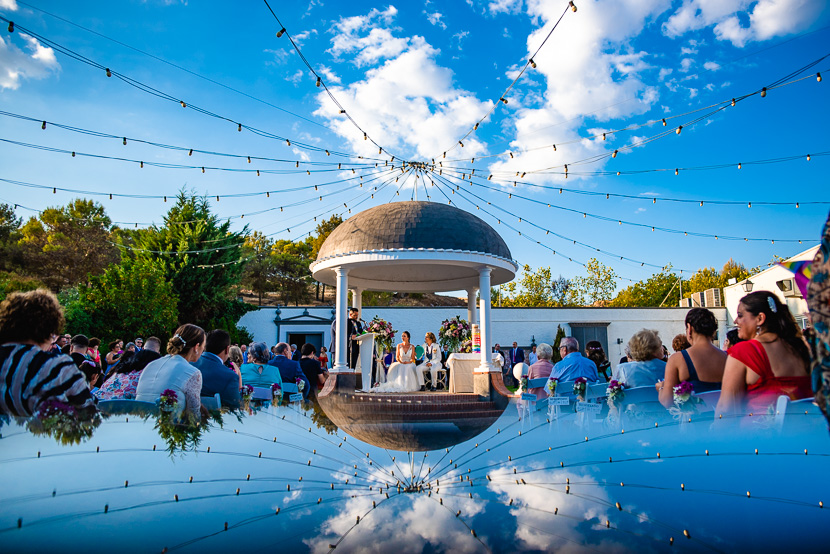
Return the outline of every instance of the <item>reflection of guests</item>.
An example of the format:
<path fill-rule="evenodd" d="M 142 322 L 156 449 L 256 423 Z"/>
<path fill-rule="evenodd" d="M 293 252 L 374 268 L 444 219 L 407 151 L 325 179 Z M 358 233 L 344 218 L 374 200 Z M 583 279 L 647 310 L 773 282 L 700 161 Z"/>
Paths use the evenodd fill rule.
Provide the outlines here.
<path fill-rule="evenodd" d="M 58 332 L 64 324 L 63 312 L 55 296 L 46 290 L 42 289 L 23 293 L 11 293 L 0 305 L 0 381 L 0 413 L 23 417 L 33 415 L 44 400 L 55 399 L 73 406 L 85 408 L 94 406 L 94 400 L 83 374 L 69 356 L 49 352 Z"/>
<path fill-rule="evenodd" d="M 565 337 L 560 340 L 559 352 L 563 359 L 555 365 L 551 373 L 551 377 L 556 378 L 559 382 L 572 381 L 579 377 L 583 377 L 589 382 L 595 382 L 599 380 L 596 363 L 582 355 L 579 349 L 579 344 L 577 339 L 573 337 Z"/>
<path fill-rule="evenodd" d="M 205 332 L 201 327 L 191 324 L 186 324 L 179 327 L 167 345 L 168 355 L 148 364 L 141 373 L 136 390 L 136 401 L 155 402 L 166 389 L 176 392 L 178 399 L 177 414 L 185 413 L 196 418 L 200 415 L 201 404 L 200 397 L 202 386 L 202 376 L 200 371 L 191 364 L 199 358 L 204 348 Z"/>
<path fill-rule="evenodd" d="M 553 351 L 551 345 L 545 343 L 541 343 L 534 347 L 538 358 L 536 362 L 530 366 L 528 374 L 528 380 L 543 378 L 548 378 L 553 370 L 553 365 L 551 361 L 553 355 Z M 536 394 L 537 400 L 545 398 L 547 394 L 545 387 L 537 387 L 529 389 L 528 393 Z"/>
<path fill-rule="evenodd" d="M 230 354 L 230 335 L 224 330 L 217 329 L 209 332 L 206 339 L 205 351 L 193 365 L 202 372 L 202 385 L 201 396 L 211 397 L 218 393 L 222 404 L 231 408 L 238 408 L 241 402 L 240 391 L 240 379 L 237 368 L 229 369 L 225 364 Z"/>
<path fill-rule="evenodd" d="M 809 350 L 786 304 L 782 303 L 774 294 L 767 291 L 757 291 L 743 297 L 739 304 L 735 321 L 739 335 L 744 341 L 730 347 L 724 373 L 722 390 L 716 410 L 717 414 L 738 412 L 745 406 L 748 412 L 763 412 L 783 394 L 793 400 L 810 397 L 813 393 L 809 375 L 810 359 Z"/>
<path fill-rule="evenodd" d="M 296 383 L 297 379 L 301 380 L 305 383 L 302 392 L 304 399 L 307 399 L 311 386 L 309 381 L 306 377 L 301 368 L 299 362 L 293 361 L 287 357 L 290 352 L 290 346 L 286 343 L 282 342 L 275 345 L 275 356 L 268 364 L 278 368 L 283 383 Z"/>
<path fill-rule="evenodd" d="M 655 386 L 656 382 L 664 377 L 665 373 L 666 362 L 662 360 L 663 354 L 663 346 L 657 331 L 642 329 L 633 335 L 629 341 L 628 345 L 630 353 L 628 362 L 619 364 L 613 371 L 613 378 L 623 383 L 628 387 Z"/>
<path fill-rule="evenodd" d="M 357 366 L 357 362 L 359 355 L 359 344 L 356 338 L 363 333 L 363 326 L 359 319 L 359 312 L 358 308 L 353 307 L 349 309 L 349 319 L 347 320 L 349 341 L 348 340 L 349 350 L 349 354 L 348 358 L 349 362 L 349 367 L 354 370 Z"/>
<path fill-rule="evenodd" d="M 424 379 L 424 373 L 429 372 L 431 379 L 431 391 L 435 391 L 438 371 L 444 367 L 440 361 L 440 353 L 434 333 L 428 332 L 425 336 L 424 352 L 423 363 L 416 368 L 416 374 L 421 385 L 421 390 L 425 390 Z"/>
<path fill-rule="evenodd" d="M 248 353 L 248 363 L 243 364 L 240 369 L 242 377 L 243 384 L 259 387 L 271 387 L 274 383 L 278 383 L 282 387 L 282 380 L 279 369 L 269 363 L 270 353 L 265 342 L 256 342 L 251 344 L 247 351 Z"/>

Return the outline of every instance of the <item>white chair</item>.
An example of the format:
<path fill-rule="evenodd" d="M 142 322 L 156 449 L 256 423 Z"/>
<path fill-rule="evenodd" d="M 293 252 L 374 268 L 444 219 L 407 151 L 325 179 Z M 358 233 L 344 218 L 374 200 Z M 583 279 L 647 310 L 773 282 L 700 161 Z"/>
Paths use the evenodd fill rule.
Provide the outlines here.
<path fill-rule="evenodd" d="M 545 387 L 548 380 L 547 376 L 542 378 L 528 379 L 528 389 Z"/>
<path fill-rule="evenodd" d="M 600 382 L 592 384 L 588 384 L 586 388 L 586 399 L 601 399 L 607 397 L 608 382 Z"/>
<path fill-rule="evenodd" d="M 270 401 L 273 395 L 270 387 L 257 387 L 253 387 L 252 399 L 257 400 L 266 400 Z"/>
<path fill-rule="evenodd" d="M 210 411 L 219 411 L 221 408 L 221 402 L 220 397 L 217 392 L 214 396 L 206 397 L 202 396 L 200 399 L 202 406 L 203 406 Z"/>

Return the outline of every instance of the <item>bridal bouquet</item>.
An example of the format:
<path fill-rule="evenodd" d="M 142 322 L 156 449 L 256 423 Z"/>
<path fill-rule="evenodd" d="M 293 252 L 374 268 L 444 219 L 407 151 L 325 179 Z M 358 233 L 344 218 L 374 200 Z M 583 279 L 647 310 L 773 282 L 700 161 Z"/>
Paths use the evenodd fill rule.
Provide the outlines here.
<path fill-rule="evenodd" d="M 395 337 L 397 331 L 392 328 L 392 324 L 376 316 L 369 322 L 367 329 L 368 332 L 376 334 L 375 343 L 378 352 L 384 352 L 392 349 Z"/>
<path fill-rule="evenodd" d="M 167 413 L 174 411 L 177 405 L 178 401 L 178 397 L 176 392 L 170 389 L 165 389 L 162 393 L 157 401 L 159 408 L 162 412 Z"/>
<path fill-rule="evenodd" d="M 458 352 L 460 346 L 464 345 L 467 341 L 471 341 L 471 327 L 469 323 L 458 316 L 442 321 L 439 332 L 438 341 L 442 347 L 446 346 L 450 352 Z"/>
<path fill-rule="evenodd" d="M 553 379 L 549 379 L 546 386 L 547 390 L 549 396 L 555 396 L 558 383 L 558 380 L 555 378 L 551 378 Z"/>
<path fill-rule="evenodd" d="M 573 393 L 578 397 L 584 399 L 587 387 L 587 379 L 583 377 L 579 377 L 575 379 L 573 387 Z"/>

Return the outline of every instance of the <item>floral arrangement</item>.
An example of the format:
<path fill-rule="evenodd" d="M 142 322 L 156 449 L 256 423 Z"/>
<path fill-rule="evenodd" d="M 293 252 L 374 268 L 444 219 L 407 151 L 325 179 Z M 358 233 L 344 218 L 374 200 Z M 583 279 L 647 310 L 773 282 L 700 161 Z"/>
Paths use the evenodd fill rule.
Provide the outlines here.
<path fill-rule="evenodd" d="M 690 412 L 695 411 L 695 405 L 703 401 L 701 399 L 694 397 L 694 389 L 692 383 L 684 381 L 673 387 L 673 401 L 676 408 L 682 412 Z"/>
<path fill-rule="evenodd" d="M 251 400 L 253 395 L 253 386 L 246 384 L 241 387 L 240 393 L 242 400 L 247 402 Z"/>
<path fill-rule="evenodd" d="M 521 379 L 520 386 L 520 390 L 523 391 L 527 391 L 528 389 L 528 378 L 524 375 Z"/>
<path fill-rule="evenodd" d="M 397 331 L 392 328 L 392 324 L 376 316 L 368 323 L 367 332 L 374 333 L 375 335 L 375 343 L 377 350 L 381 353 L 392 349 Z"/>
<path fill-rule="evenodd" d="M 586 392 L 587 386 L 587 379 L 583 377 L 579 377 L 575 379 L 573 387 L 573 392 L 576 396 L 584 398 Z"/>
<path fill-rule="evenodd" d="M 271 387 L 272 399 L 272 405 L 277 406 L 281 403 L 282 399 L 283 392 L 280 383 L 273 383 Z"/>
<path fill-rule="evenodd" d="M 460 318 L 458 315 L 442 322 L 439 332 L 438 341 L 442 347 L 446 346 L 450 352 L 458 352 L 461 346 L 467 347 L 466 342 L 470 340 L 470 351 L 472 351 L 471 332 L 471 325 L 467 321 Z"/>
<path fill-rule="evenodd" d="M 157 402 L 160 410 L 165 413 L 169 413 L 175 410 L 178 403 L 178 396 L 176 392 L 170 389 L 165 389 L 160 396 Z"/>
<path fill-rule="evenodd" d="M 295 380 L 299 392 L 303 391 L 305 386 L 305 382 L 299 377 L 298 376 Z"/>
<path fill-rule="evenodd" d="M 558 381 L 556 378 L 552 378 L 550 379 L 549 379 L 546 385 L 547 391 L 549 396 L 555 396 L 558 383 Z"/>
<path fill-rule="evenodd" d="M 606 392 L 609 403 L 617 402 L 622 400 L 625 395 L 624 388 L 625 390 L 625 384 L 617 380 L 612 379 L 609 383 Z"/>
<path fill-rule="evenodd" d="M 35 435 L 46 435 L 54 438 L 64 444 L 78 444 L 92 436 L 93 432 L 101 423 L 101 418 L 96 409 L 84 409 L 80 410 L 55 398 L 49 398 L 40 404 L 34 417 L 27 422 L 27 429 Z"/>

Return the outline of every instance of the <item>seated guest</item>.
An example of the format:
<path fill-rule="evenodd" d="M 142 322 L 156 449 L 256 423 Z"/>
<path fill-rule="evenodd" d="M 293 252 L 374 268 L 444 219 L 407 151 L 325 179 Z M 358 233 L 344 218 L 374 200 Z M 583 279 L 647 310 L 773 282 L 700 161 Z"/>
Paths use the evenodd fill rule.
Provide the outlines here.
<path fill-rule="evenodd" d="M 316 348 L 313 344 L 305 343 L 300 351 L 302 355 L 299 362 L 301 368 L 306 378 L 310 382 L 309 398 L 316 398 L 317 391 L 320 390 L 325 383 L 328 376 L 328 372 L 324 370 L 319 362 L 315 357 L 316 353 Z"/>
<path fill-rule="evenodd" d="M 597 367 L 598 374 L 602 374 L 606 382 L 610 380 L 608 373 L 610 370 L 610 363 L 607 358 L 601 343 L 598 341 L 593 340 L 588 342 L 586 345 L 585 356 L 594 362 Z"/>
<path fill-rule="evenodd" d="M 665 374 L 666 362 L 662 360 L 663 356 L 663 346 L 657 331 L 642 329 L 633 335 L 628 343 L 629 351 L 629 362 L 619 364 L 613 371 L 613 378 L 623 383 L 628 388 L 647 386 L 654 386 Z"/>
<path fill-rule="evenodd" d="M 269 364 L 270 353 L 265 342 L 256 342 L 251 344 L 247 350 L 248 356 L 248 363 L 242 365 L 240 369 L 243 384 L 259 387 L 270 387 L 275 383 L 279 383 L 281 387 L 283 382 L 279 371 L 277 368 Z"/>
<path fill-rule="evenodd" d="M 440 361 L 440 351 L 434 333 L 427 331 L 425 337 L 423 362 L 416 367 L 416 374 L 421 384 L 421 390 L 425 390 L 424 381 L 424 373 L 430 373 L 431 385 L 430 390 L 435 391 L 438 372 L 444 367 Z"/>
<path fill-rule="evenodd" d="M 207 334 L 205 344 L 205 350 L 197 361 L 193 362 L 194 367 L 198 368 L 202 375 L 202 381 L 201 396 L 210 397 L 219 394 L 222 405 L 235 409 L 239 407 L 241 403 L 240 390 L 241 386 L 240 375 L 233 370 L 228 368 L 225 363 L 229 356 L 230 348 L 230 336 L 228 332 L 220 329 L 214 329 Z"/>
<path fill-rule="evenodd" d="M 743 297 L 738 305 L 736 322 L 739 336 L 744 341 L 732 346 L 729 350 L 724 373 L 722 390 L 715 414 L 739 413 L 743 411 L 751 413 L 763 413 L 783 394 L 793 400 L 812 397 L 813 393 L 809 375 L 810 361 L 809 350 L 786 304 L 781 303 L 774 293 L 767 291 L 757 291 Z"/>
<path fill-rule="evenodd" d="M 84 335 L 79 334 L 70 339 L 70 349 L 69 354 L 77 366 L 84 374 L 89 385 L 90 389 L 96 388 L 103 384 L 103 377 L 102 373 L 96 364 L 87 355 L 88 351 L 89 339 Z"/>
<path fill-rule="evenodd" d="M 135 399 L 137 386 L 142 370 L 151 362 L 160 358 L 160 340 L 154 336 L 148 338 L 143 349 L 134 356 L 128 363 L 124 362 L 118 364 L 96 393 L 97 397 L 101 400 L 130 399 Z"/>
<path fill-rule="evenodd" d="M 686 333 L 682 334 L 679 334 L 674 337 L 672 341 L 672 348 L 676 354 L 677 353 L 689 348 L 692 344 Z M 686 325 L 688 326 L 688 314 L 687 319 Z"/>
<path fill-rule="evenodd" d="M 201 410 L 200 396 L 202 387 L 202 376 L 200 371 L 191 364 L 198 360 L 204 348 L 205 332 L 201 327 L 191 324 L 186 324 L 179 327 L 167 345 L 167 355 L 148 364 L 141 373 L 136 390 L 136 401 L 156 402 L 163 392 L 168 389 L 173 390 L 178 398 L 177 416 L 184 414 L 190 417 L 199 417 Z"/>
<path fill-rule="evenodd" d="M 239 370 L 244 363 L 244 358 L 242 350 L 239 346 L 234 345 L 230 347 L 229 354 L 227 362 L 231 364 L 235 370 Z"/>
<path fill-rule="evenodd" d="M 705 308 L 696 307 L 689 310 L 685 318 L 686 330 L 686 337 L 691 346 L 682 348 L 670 357 L 665 369 L 665 380 L 656 384 L 660 401 L 667 409 L 673 405 L 673 387 L 684 381 L 691 383 L 695 394 L 720 389 L 727 357 L 725 353 L 714 345 L 712 341 L 717 331 L 717 321 L 713 313 Z M 672 347 L 676 349 L 675 345 L 676 337 Z"/>
<path fill-rule="evenodd" d="M 303 372 L 299 363 L 288 358 L 290 354 L 290 346 L 286 343 L 278 343 L 274 348 L 275 357 L 268 363 L 278 369 L 283 383 L 295 383 L 297 379 L 303 380 L 305 384 L 302 393 L 305 400 L 307 398 L 311 388 L 310 383 Z"/>
<path fill-rule="evenodd" d="M 723 350 L 728 352 L 729 348 L 740 342 L 744 340 L 739 337 L 737 328 L 730 330 L 727 332 L 723 342 Z"/>
<path fill-rule="evenodd" d="M 112 370 L 119 362 L 123 353 L 123 340 L 117 339 L 109 343 L 109 351 L 105 357 L 105 374 L 109 374 Z"/>
<path fill-rule="evenodd" d="M 549 377 L 554 367 L 551 361 L 553 355 L 553 351 L 551 345 L 541 342 L 538 346 L 534 346 L 536 356 L 538 358 L 536 362 L 529 367 L 528 378 L 529 380 Z M 529 393 L 536 394 L 537 399 L 542 399 L 547 397 L 547 392 L 546 387 L 538 387 L 529 389 Z"/>
<path fill-rule="evenodd" d="M 550 376 L 556 379 L 560 382 L 567 381 L 572 381 L 579 377 L 583 377 L 589 382 L 595 382 L 599 380 L 597 368 L 596 364 L 591 360 L 583 356 L 579 349 L 579 344 L 577 339 L 573 337 L 565 337 L 560 340 L 559 352 L 563 359 L 555 365 L 552 370 Z"/>
<path fill-rule="evenodd" d="M 23 293 L 17 292 L 11 293 L 0 305 L 0 381 L 0 413 L 16 416 L 27 417 L 33 415 L 44 400 L 54 399 L 76 407 L 94 409 L 95 402 L 83 373 L 78 368 L 71 357 L 50 352 L 58 332 L 64 325 L 63 311 L 55 296 L 49 291 L 40 289 Z"/>

